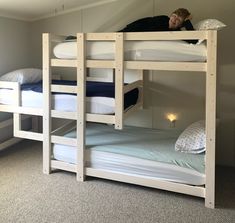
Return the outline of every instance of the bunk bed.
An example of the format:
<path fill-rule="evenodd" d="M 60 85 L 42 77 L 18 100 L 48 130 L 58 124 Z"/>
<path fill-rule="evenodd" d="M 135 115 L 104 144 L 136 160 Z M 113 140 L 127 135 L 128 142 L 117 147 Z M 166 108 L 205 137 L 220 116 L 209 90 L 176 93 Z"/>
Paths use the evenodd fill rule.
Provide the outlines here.
<path fill-rule="evenodd" d="M 215 203 L 215 122 L 216 110 L 215 106 L 216 100 L 216 61 L 217 31 L 209 31 L 195 31 L 144 33 L 78 33 L 76 43 L 69 43 L 73 48 L 74 52 L 67 57 L 62 53 L 55 52 L 59 49 L 53 50 L 58 57 L 53 56 L 52 50 L 53 42 L 63 42 L 65 37 L 57 36 L 49 34 L 43 34 L 43 70 L 44 74 L 43 79 L 45 93 L 44 95 L 45 99 L 43 119 L 43 172 L 49 174 L 53 168 L 76 172 L 78 181 L 83 181 L 87 175 L 136 184 L 188 194 L 205 198 L 205 206 L 213 208 Z M 96 148 L 93 152 L 90 144 L 85 140 L 91 140 L 88 133 L 96 128 L 90 122 L 98 120 L 98 118 L 91 119 L 86 112 L 86 107 L 84 101 L 87 77 L 86 72 L 89 68 L 107 68 L 114 69 L 115 95 L 115 100 L 120 109 L 115 110 L 115 122 L 113 123 L 117 129 L 124 129 L 120 132 L 127 130 L 123 126 L 123 92 L 125 92 L 124 79 L 124 69 L 133 69 L 140 70 L 143 76 L 143 70 L 193 71 L 198 72 L 205 72 L 206 78 L 206 140 L 205 171 L 200 183 L 181 182 L 173 180 L 168 180 L 154 176 L 144 176 L 139 169 L 133 173 L 125 170 L 119 171 L 115 171 L 107 168 L 107 164 L 102 157 L 106 151 L 101 150 L 99 155 L 92 159 L 93 154 L 97 153 Z M 70 123 L 52 132 L 51 129 L 51 117 L 55 117 L 51 111 L 50 92 L 55 89 L 51 85 L 51 66 L 60 67 L 75 67 L 77 70 L 77 97 L 78 103 L 76 118 L 76 130 L 74 130 L 74 125 Z M 159 41 L 175 41 L 182 40 L 195 39 L 205 40 L 205 48 L 204 59 L 186 61 L 183 59 L 179 61 L 154 58 L 144 60 L 143 58 L 137 58 L 138 50 L 134 54 L 125 48 L 132 48 L 131 41 L 137 42 L 148 41 L 152 42 Z M 94 42 L 105 42 L 112 43 L 113 50 L 111 54 L 111 58 L 106 56 L 111 52 L 105 52 L 104 55 L 93 57 L 90 53 L 90 48 L 96 48 Z M 101 125 L 99 128 L 111 128 L 113 127 Z M 110 157 L 117 157 L 121 156 L 125 159 L 121 153 Z M 117 143 L 118 149 L 122 148 L 122 143 Z M 123 164 L 116 168 L 122 168 L 127 163 Z M 70 155 L 62 151 L 70 151 Z M 145 162 L 140 158 L 139 163 Z M 106 123 L 105 119 L 99 122 Z M 63 114 L 63 118 L 66 118 L 66 114 Z M 129 154 L 129 158 L 134 156 Z M 114 128 L 115 134 L 118 134 Z M 119 138 L 124 140 L 123 136 Z M 107 149 L 113 147 L 110 145 Z M 89 120 L 89 124 L 85 123 Z M 96 140 L 93 144 L 97 144 Z M 102 146 L 102 142 L 98 145 Z M 100 158 L 101 162 L 97 162 Z M 106 130 L 110 132 L 113 130 Z"/>
<path fill-rule="evenodd" d="M 14 92 L 14 103 L 9 105 L 0 105 L 1 111 L 10 112 L 14 113 L 14 132 L 15 136 L 36 140 L 43 141 L 43 173 L 48 174 L 54 169 L 58 169 L 75 172 L 79 181 L 84 181 L 86 176 L 92 176 L 130 183 L 182 193 L 205 198 L 205 204 L 207 207 L 214 208 L 215 202 L 215 156 L 216 102 L 216 63 L 217 31 L 213 30 L 207 31 L 198 31 L 131 33 L 78 33 L 76 42 L 72 44 L 76 51 L 75 55 L 70 58 L 65 58 L 62 56 L 55 57 L 52 52 L 54 45 L 63 42 L 66 36 L 59 36 L 46 33 L 43 36 L 43 107 L 39 108 L 25 107 L 21 106 L 21 96 L 19 83 L 6 82 L 0 82 L 0 87 L 5 88 L 11 88 Z M 131 114 L 143 106 L 143 88 L 144 70 L 192 71 L 205 73 L 206 77 L 206 152 L 202 159 L 206 168 L 200 173 L 198 171 L 192 170 L 200 179 L 198 182 L 193 181 L 189 182 L 156 176 L 144 176 L 146 172 L 141 174 L 138 168 L 128 173 L 124 168 L 122 171 L 115 171 L 101 167 L 99 162 L 95 167 L 86 148 L 89 131 L 96 128 L 109 128 L 105 131 L 115 131 L 114 135 L 126 130 L 123 125 L 125 117 Z M 92 77 L 87 77 L 87 72 L 91 68 L 104 68 L 113 69 L 114 76 L 113 81 L 115 88 L 115 110 L 114 114 L 97 114 L 87 113 L 86 108 L 86 86 L 87 80 L 93 81 Z M 162 58 L 147 58 L 139 57 L 136 55 L 146 55 L 136 49 L 134 55 L 131 48 L 136 48 L 135 44 L 139 42 L 147 41 L 150 47 L 151 55 L 156 55 L 151 49 L 151 43 L 162 41 L 177 41 L 182 40 L 197 39 L 204 40 L 206 44 L 198 46 L 203 49 L 199 59 L 195 59 L 185 60 L 186 56 L 178 61 L 168 57 Z M 60 85 L 52 83 L 52 67 L 72 67 L 76 69 L 77 73 L 75 86 Z M 52 101 L 52 93 L 69 93 L 76 94 L 77 106 L 76 111 L 59 111 L 53 108 Z M 43 129 L 42 133 L 34 132 L 28 132 L 21 129 L 21 114 L 26 114 L 36 116 L 41 116 L 43 119 Z M 91 48 L 92 42 L 105 42 L 112 43 L 112 54 L 108 58 L 103 55 L 96 57 L 90 56 L 87 47 Z M 124 107 L 124 94 L 136 88 L 140 88 L 140 95 L 138 103 L 125 110 Z M 124 84 L 124 69 L 131 70 L 138 70 L 139 79 L 127 85 Z M 55 129 L 52 128 L 52 118 L 58 118 L 71 120 L 67 124 Z M 75 161 L 70 161 L 71 155 L 67 160 L 61 157 L 60 145 L 65 146 L 62 149 L 68 150 L 72 148 L 72 156 Z M 118 154 L 117 157 L 121 157 L 125 160 L 127 155 L 130 159 L 131 154 Z M 135 157 L 135 161 L 144 163 L 146 160 L 139 157 Z M 91 124 L 93 122 L 113 124 L 115 126 L 106 126 L 102 124 Z M 153 133 L 167 136 L 163 138 L 168 142 L 169 135 L 164 133 Z M 98 157 L 104 156 L 104 151 L 98 151 Z M 171 140 L 177 135 L 170 135 Z M 117 143 L 119 149 L 123 144 Z M 150 160 L 151 165 L 156 161 Z M 161 167 L 156 165 L 155 170 Z M 98 159 L 95 155 L 93 161 Z M 177 169 L 183 170 L 180 166 Z M 124 164 L 117 168 L 122 168 Z M 148 162 L 146 166 L 151 166 Z M 74 120 L 76 124 L 74 129 Z M 126 47 L 130 49 L 126 51 Z M 93 80 L 97 81 L 97 77 Z"/>

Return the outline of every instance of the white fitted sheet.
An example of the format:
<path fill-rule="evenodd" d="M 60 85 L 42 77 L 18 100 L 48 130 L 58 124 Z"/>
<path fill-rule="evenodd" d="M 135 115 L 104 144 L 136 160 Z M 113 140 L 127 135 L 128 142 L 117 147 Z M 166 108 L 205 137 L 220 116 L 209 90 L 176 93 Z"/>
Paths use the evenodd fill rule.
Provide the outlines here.
<path fill-rule="evenodd" d="M 125 60 L 162 61 L 200 61 L 206 61 L 206 47 L 204 43 L 198 44 L 190 44 L 184 41 L 125 41 Z M 93 59 L 114 60 L 114 55 L 115 49 L 114 42 L 108 41 L 96 42 L 92 41 L 87 43 L 87 57 Z M 77 45 L 75 41 L 70 41 L 66 42 L 60 43 L 55 46 L 53 51 L 55 56 L 62 59 L 75 59 L 77 55 Z"/>
<path fill-rule="evenodd" d="M 126 127 L 121 131 L 114 130 L 112 126 L 89 123 L 87 126 L 85 159 L 87 167 L 134 175 L 138 175 L 152 178 L 193 185 L 201 185 L 205 184 L 204 164 L 204 156 L 185 154 L 174 151 L 174 144 L 176 140 L 177 134 L 170 131 L 155 131 L 133 127 Z M 77 163 L 76 158 L 76 148 L 74 147 L 58 144 L 54 144 L 53 149 L 53 154 L 55 159 L 73 164 Z M 65 135 L 68 137 L 73 137 L 77 134 L 73 130 Z"/>
<path fill-rule="evenodd" d="M 96 114 L 113 114 L 115 111 L 115 102 L 113 98 L 103 97 L 87 97 L 86 100 L 86 106 L 87 112 L 93 113 Z M 76 111 L 77 107 L 77 99 L 75 95 L 63 94 L 55 94 L 57 95 L 52 95 L 52 105 L 53 109 L 60 111 Z M 43 106 L 43 94 L 41 93 L 36 92 L 32 91 L 22 91 L 21 98 L 21 105 L 24 107 L 42 108 Z M 0 89 L 0 103 L 3 104 L 10 105 L 14 103 L 14 94 L 13 90 L 7 89 Z"/>

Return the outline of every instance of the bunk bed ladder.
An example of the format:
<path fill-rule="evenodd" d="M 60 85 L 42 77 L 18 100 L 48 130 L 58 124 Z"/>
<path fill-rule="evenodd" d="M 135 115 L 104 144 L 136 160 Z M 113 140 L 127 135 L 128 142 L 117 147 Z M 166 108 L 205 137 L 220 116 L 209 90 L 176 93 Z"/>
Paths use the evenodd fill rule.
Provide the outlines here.
<path fill-rule="evenodd" d="M 60 132 L 56 130 L 52 131 L 52 118 L 55 117 L 68 119 L 66 116 L 66 112 L 59 112 L 58 114 L 56 110 L 52 110 L 51 99 L 51 93 L 54 91 L 66 91 L 68 92 L 67 88 L 61 88 L 58 90 L 57 86 L 51 84 L 51 66 L 53 66 L 51 59 L 51 43 L 56 37 L 47 33 L 43 35 L 43 97 L 44 101 L 43 108 L 43 171 L 45 174 L 49 174 L 53 168 L 67 170 L 77 173 L 77 181 L 84 181 L 84 161 L 85 139 L 86 115 L 85 111 L 86 73 L 85 58 L 86 60 L 85 51 L 85 34 L 79 33 L 77 35 L 77 52 L 78 52 L 76 64 L 77 74 L 77 84 L 76 88 L 77 100 L 77 111 L 75 116 L 69 118 L 76 120 L 77 134 L 76 139 L 67 139 L 64 137 L 53 135 Z M 76 146 L 77 150 L 76 157 L 77 163 L 76 165 L 63 162 L 52 159 L 52 143 L 56 143 L 56 142 L 67 145 Z"/>

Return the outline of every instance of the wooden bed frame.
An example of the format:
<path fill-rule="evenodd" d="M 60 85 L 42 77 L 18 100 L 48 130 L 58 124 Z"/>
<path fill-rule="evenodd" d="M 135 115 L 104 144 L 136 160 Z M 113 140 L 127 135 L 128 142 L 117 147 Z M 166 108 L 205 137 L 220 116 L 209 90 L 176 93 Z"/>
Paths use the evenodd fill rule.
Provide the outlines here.
<path fill-rule="evenodd" d="M 0 82 L 0 87 L 5 87 L 10 85 L 16 90 L 16 104 L 13 106 L 0 105 L 0 110 L 14 113 L 14 123 L 15 135 L 19 137 L 43 141 L 43 172 L 48 175 L 52 169 L 60 169 L 77 173 L 77 180 L 84 181 L 86 176 L 92 176 L 157 188 L 187 194 L 204 198 L 206 207 L 215 208 L 215 153 L 216 121 L 216 77 L 217 31 L 211 30 L 209 31 L 191 31 L 169 32 L 129 33 L 77 33 L 77 45 L 78 55 L 77 59 L 71 60 L 57 59 L 52 56 L 52 42 L 61 42 L 66 37 L 53 35 L 47 33 L 43 34 L 43 90 L 44 104 L 42 109 L 24 108 L 20 106 L 19 84 L 6 82 L 4 83 Z M 194 186 L 155 179 L 151 179 L 140 176 L 131 176 L 127 174 L 119 174 L 108 171 L 84 167 L 84 158 L 86 121 L 91 121 L 114 124 L 116 129 L 122 129 L 124 118 L 143 104 L 142 100 L 135 106 L 126 112 L 123 110 L 123 93 L 143 84 L 144 70 L 190 71 L 200 72 L 204 72 L 206 76 L 206 149 L 205 169 L 206 181 L 205 186 Z M 124 47 L 125 41 L 138 40 L 180 40 L 183 39 L 205 39 L 207 43 L 207 62 L 169 62 L 147 61 L 124 61 Z M 86 74 L 87 68 L 110 68 L 115 70 L 115 102 L 116 106 L 115 115 L 111 116 L 99 116 L 91 114 L 87 114 L 85 108 Z M 110 61 L 102 60 L 86 60 L 86 41 L 113 41 L 115 44 L 115 60 Z M 59 112 L 51 109 L 51 92 L 60 92 L 77 93 L 77 112 Z M 77 69 L 77 77 L 78 87 L 74 86 L 60 86 L 51 84 L 51 67 L 73 67 Z M 73 146 L 77 147 L 77 165 L 67 163 L 51 159 L 51 143 L 56 143 Z M 43 133 L 27 132 L 21 130 L 20 119 L 21 114 L 29 114 L 43 117 Z M 60 133 L 70 128 L 72 124 L 66 125 L 52 132 L 52 117 L 76 120 L 77 130 L 77 139 L 70 139 L 60 136 Z M 127 88 L 123 85 L 124 79 L 123 69 L 135 69 L 140 71 L 142 79 L 133 83 Z"/>

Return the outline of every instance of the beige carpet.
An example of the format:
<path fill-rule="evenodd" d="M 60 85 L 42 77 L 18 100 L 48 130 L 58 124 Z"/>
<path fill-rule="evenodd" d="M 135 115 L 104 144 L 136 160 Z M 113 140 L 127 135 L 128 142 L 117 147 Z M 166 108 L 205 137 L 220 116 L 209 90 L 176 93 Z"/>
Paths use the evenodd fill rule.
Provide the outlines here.
<path fill-rule="evenodd" d="M 40 142 L 24 141 L 17 145 L 0 152 L 0 222 L 5 223 L 12 222 L 16 223 L 20 222 L 25 223 L 47 222 L 64 223 L 76 222 L 83 223 L 115 223 L 119 222 L 124 223 L 166 223 L 170 222 L 193 223 L 197 222 L 204 223 L 235 222 L 235 173 L 234 169 L 218 168 L 217 173 L 217 208 L 213 210 L 204 207 L 204 201 L 200 198 L 154 189 L 111 181 L 94 178 L 87 178 L 87 181 L 82 183 L 77 182 L 74 174 L 66 172 L 59 172 L 48 175 L 42 174 L 42 147 Z"/>

